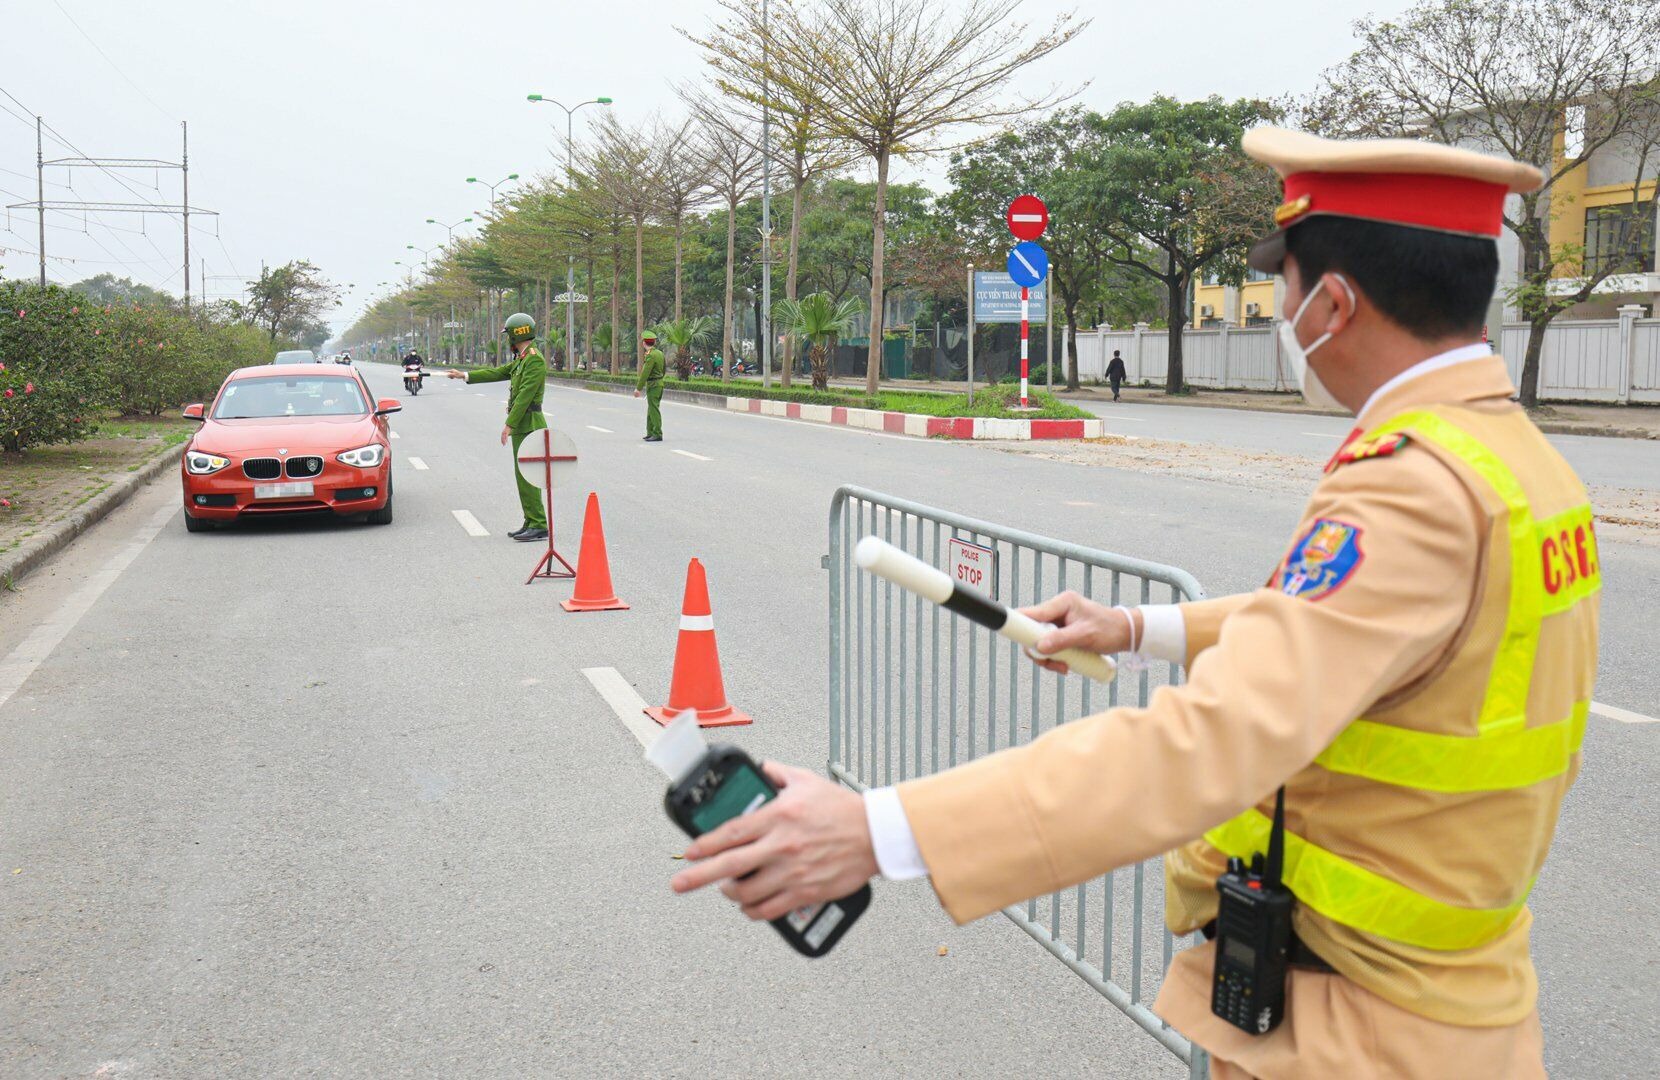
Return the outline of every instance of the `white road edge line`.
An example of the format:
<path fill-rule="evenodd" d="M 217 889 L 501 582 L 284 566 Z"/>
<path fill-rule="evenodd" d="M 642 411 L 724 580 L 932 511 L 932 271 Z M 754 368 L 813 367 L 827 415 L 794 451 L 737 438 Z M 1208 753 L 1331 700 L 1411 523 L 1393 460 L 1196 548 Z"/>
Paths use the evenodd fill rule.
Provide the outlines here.
<path fill-rule="evenodd" d="M 428 466 L 421 458 L 409 455 L 406 459 L 413 469 L 420 471 L 428 471 Z"/>
<path fill-rule="evenodd" d="M 464 530 L 471 536 L 478 537 L 484 537 L 490 535 L 487 531 L 468 510 L 452 510 L 451 513 Z"/>
<path fill-rule="evenodd" d="M 0 663 L 0 707 L 4 705 L 50 655 L 110 586 L 165 526 L 181 513 L 179 504 L 170 501 L 149 520 L 133 532 L 111 558 L 105 562 L 54 612 L 25 637 Z"/>
<path fill-rule="evenodd" d="M 1660 723 L 1660 718 L 1652 717 L 1616 707 L 1593 701 L 1589 707 L 1590 712 L 1618 722 L 1629 724 L 1641 724 Z"/>
<path fill-rule="evenodd" d="M 672 449 L 671 452 L 680 455 L 700 461 L 708 462 L 714 459 L 702 455 L 679 449 Z"/>
<path fill-rule="evenodd" d="M 613 433 L 614 430 L 590 424 L 585 426 L 590 430 L 608 434 Z"/>
<path fill-rule="evenodd" d="M 1300 432 L 1301 435 L 1311 437 L 1326 439 L 1334 439 L 1341 438 L 1341 435 L 1337 433 L 1313 432 Z"/>
<path fill-rule="evenodd" d="M 1131 422 L 1150 422 L 1145 418 L 1135 418 L 1115 413 L 1096 413 L 1097 418 L 1117 420 Z"/>
<path fill-rule="evenodd" d="M 625 727 L 635 738 L 643 748 L 649 746 L 661 729 L 644 712 L 646 703 L 620 673 L 617 669 L 609 667 L 581 668 L 581 673 L 611 708 Z"/>

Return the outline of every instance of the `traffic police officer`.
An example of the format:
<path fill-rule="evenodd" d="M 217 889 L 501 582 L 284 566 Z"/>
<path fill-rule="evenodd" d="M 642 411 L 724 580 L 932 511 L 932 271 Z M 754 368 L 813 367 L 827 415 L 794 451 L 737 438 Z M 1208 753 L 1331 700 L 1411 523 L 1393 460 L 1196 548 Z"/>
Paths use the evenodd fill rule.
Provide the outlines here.
<path fill-rule="evenodd" d="M 1251 251 L 1252 266 L 1284 276 L 1289 317 L 1280 333 L 1308 398 L 1356 413 L 1359 423 L 1331 460 L 1267 585 L 1252 593 L 1175 606 L 1107 609 L 1069 593 L 1028 611 L 1056 625 L 1039 649 L 1138 650 L 1188 664 L 1188 683 L 1159 690 L 1145 709 L 1121 708 L 1059 727 L 1026 745 L 861 798 L 810 772 L 769 765 L 782 798 L 694 842 L 673 886 L 682 891 L 717 881 L 755 919 L 847 894 L 877 870 L 892 879 L 928 875 L 943 906 L 961 923 L 1166 851 L 1166 923 L 1179 935 L 1203 929 L 1217 916 L 1216 882 L 1230 858 L 1264 852 L 1276 789 L 1284 784 L 1287 828 L 1285 881 L 1297 898 L 1285 1021 L 1266 1035 L 1251 1035 L 1210 1014 L 1213 943 L 1177 955 L 1155 1009 L 1212 1055 L 1215 1077 L 1544 1076 L 1526 898 L 1549 849 L 1563 797 L 1577 774 L 1596 667 L 1600 567 L 1591 509 L 1581 482 L 1517 404 L 1505 364 L 1482 343 L 1506 196 L 1541 186 L 1536 168 L 1463 150 L 1410 141 L 1337 142 L 1262 128 L 1245 134 L 1245 152 L 1277 169 L 1286 190 L 1275 232 Z"/>
<path fill-rule="evenodd" d="M 660 404 L 663 390 L 662 384 L 666 373 L 666 361 L 663 353 L 656 348 L 656 334 L 648 330 L 641 335 L 641 340 L 646 350 L 639 367 L 635 397 L 640 397 L 643 390 L 647 403 L 647 429 L 643 441 L 652 442 L 662 441 L 662 430 Z"/>
<path fill-rule="evenodd" d="M 534 345 L 535 322 L 528 314 L 515 313 L 506 320 L 502 333 L 507 337 L 513 358 L 503 365 L 466 372 L 450 370 L 448 376 L 472 384 L 509 380 L 510 384 L 506 421 L 500 436 L 503 446 L 511 440 L 515 481 L 523 513 L 523 525 L 507 535 L 518 541 L 545 540 L 549 533 L 542 493 L 519 472 L 517 461 L 518 449 L 527 434 L 546 427 L 542 403 L 546 385 L 546 361 Z"/>

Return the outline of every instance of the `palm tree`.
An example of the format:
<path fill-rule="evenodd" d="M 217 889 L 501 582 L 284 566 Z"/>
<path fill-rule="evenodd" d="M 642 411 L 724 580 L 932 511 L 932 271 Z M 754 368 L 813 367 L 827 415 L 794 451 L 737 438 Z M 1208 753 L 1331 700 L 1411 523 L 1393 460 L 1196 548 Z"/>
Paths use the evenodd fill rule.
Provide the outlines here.
<path fill-rule="evenodd" d="M 714 336 L 717 326 L 716 320 L 709 316 L 698 316 L 665 321 L 655 328 L 661 340 L 675 349 L 675 365 L 681 381 L 690 380 L 692 365 L 689 351 L 694 347 L 706 346 Z"/>
<path fill-rule="evenodd" d="M 775 311 L 775 317 L 789 334 L 806 338 L 811 343 L 810 356 L 813 389 L 826 390 L 828 385 L 828 364 L 827 343 L 847 333 L 853 322 L 864 312 L 859 300 L 847 298 L 837 303 L 829 293 L 820 291 L 797 300 L 781 300 Z"/>

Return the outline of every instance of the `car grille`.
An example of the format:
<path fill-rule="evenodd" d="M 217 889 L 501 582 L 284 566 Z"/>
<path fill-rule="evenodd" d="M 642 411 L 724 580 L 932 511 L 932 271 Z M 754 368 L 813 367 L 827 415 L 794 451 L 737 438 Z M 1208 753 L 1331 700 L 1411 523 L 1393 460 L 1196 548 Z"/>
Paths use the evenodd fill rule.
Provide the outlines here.
<path fill-rule="evenodd" d="M 286 464 L 286 472 L 289 477 L 302 479 L 315 477 L 322 471 L 323 461 L 321 457 L 315 456 L 302 456 L 289 459 Z"/>
<path fill-rule="evenodd" d="M 282 475 L 282 462 L 275 458 L 248 458 L 243 463 L 243 470 L 246 477 L 253 480 L 276 480 Z"/>

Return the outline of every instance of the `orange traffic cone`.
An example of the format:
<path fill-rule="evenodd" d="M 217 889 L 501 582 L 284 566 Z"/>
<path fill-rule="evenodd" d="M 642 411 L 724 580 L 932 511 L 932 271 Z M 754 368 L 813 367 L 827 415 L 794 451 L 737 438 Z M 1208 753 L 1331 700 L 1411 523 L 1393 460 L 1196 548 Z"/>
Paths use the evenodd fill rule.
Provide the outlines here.
<path fill-rule="evenodd" d="M 626 610 L 630 607 L 615 595 L 610 572 L 597 494 L 590 492 L 587 502 L 574 587 L 572 598 L 560 602 L 563 609 L 574 612 L 618 610 Z"/>
<path fill-rule="evenodd" d="M 700 727 L 716 727 L 752 724 L 752 718 L 734 708 L 726 699 L 723 683 L 704 568 L 695 557 L 689 564 L 668 705 L 645 709 L 646 714 L 664 726 L 686 709 L 695 709 Z"/>

